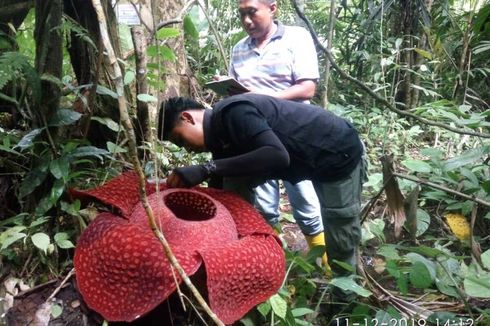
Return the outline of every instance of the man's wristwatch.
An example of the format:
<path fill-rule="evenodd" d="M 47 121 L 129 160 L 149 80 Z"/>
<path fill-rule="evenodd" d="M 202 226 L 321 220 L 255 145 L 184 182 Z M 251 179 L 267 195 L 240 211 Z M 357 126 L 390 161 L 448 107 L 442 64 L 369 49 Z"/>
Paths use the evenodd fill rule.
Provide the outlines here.
<path fill-rule="evenodd" d="M 216 169 L 216 165 L 214 161 L 212 160 L 209 161 L 202 165 L 206 171 L 208 176 L 214 173 Z"/>

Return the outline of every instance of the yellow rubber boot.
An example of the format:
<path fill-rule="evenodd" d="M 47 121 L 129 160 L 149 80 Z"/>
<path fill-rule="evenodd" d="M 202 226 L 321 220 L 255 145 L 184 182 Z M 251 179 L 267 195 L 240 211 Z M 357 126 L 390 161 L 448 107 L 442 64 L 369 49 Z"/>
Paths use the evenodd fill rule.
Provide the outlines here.
<path fill-rule="evenodd" d="M 310 249 L 316 246 L 326 246 L 324 232 L 314 235 L 305 235 L 306 240 Z M 328 258 L 326 252 L 322 257 L 322 264 L 325 268 L 325 275 L 329 278 L 333 277 L 332 276 L 332 272 L 330 267 L 328 263 Z"/>

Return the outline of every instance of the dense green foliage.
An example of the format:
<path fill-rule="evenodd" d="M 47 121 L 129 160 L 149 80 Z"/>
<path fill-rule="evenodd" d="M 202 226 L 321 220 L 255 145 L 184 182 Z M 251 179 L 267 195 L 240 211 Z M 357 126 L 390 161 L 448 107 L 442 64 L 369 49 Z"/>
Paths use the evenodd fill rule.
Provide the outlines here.
<path fill-rule="evenodd" d="M 287 249 L 288 275 L 280 292 L 243 319 L 242 324 L 319 325 L 327 322 L 322 312 L 328 301 L 328 287 L 351 288 L 360 298 L 343 311 L 351 320 L 362 324 L 376 318 L 380 323 L 411 318 L 438 325 L 457 318 L 470 318 L 484 324 L 490 320 L 486 302 L 490 297 L 490 248 L 488 241 L 490 222 L 490 66 L 490 3 L 486 1 L 355 1 L 337 3 L 331 53 L 341 70 L 359 81 L 394 107 L 443 125 L 430 126 L 417 119 L 399 115 L 334 69 L 326 76 L 328 61 L 325 51 L 318 47 L 322 75 L 314 102 L 319 104 L 328 95 L 328 109 L 351 120 L 357 127 L 366 145 L 370 166 L 364 196 L 366 204 L 361 254 L 364 270 L 358 278 L 326 280 L 315 260 L 321 252 L 314 251 L 307 255 Z M 0 194 L 0 261 L 0 266 L 10 266 L 33 285 L 63 273 L 71 263 L 72 250 L 77 238 L 94 213 L 91 208 L 81 209 L 80 202 L 71 200 L 67 189 L 99 184 L 128 167 L 129 160 L 120 126 L 113 116 L 88 116 L 103 132 L 97 142 L 80 136 L 85 116 L 73 108 L 85 101 L 81 85 L 76 85 L 67 53 L 64 60 L 63 79 L 38 74 L 35 67 L 33 32 L 34 16 L 32 12 L 13 36 L 0 32 Z M 185 59 L 198 82 L 202 84 L 216 74 L 226 74 L 231 47 L 245 35 L 240 25 L 234 0 L 209 0 L 206 6 L 193 6 L 180 28 L 162 28 L 148 49 L 148 74 L 149 94 L 135 94 L 140 101 L 153 103 L 165 87 L 160 78 L 162 63 Z M 193 155 L 165 142 L 143 142 L 145 172 L 151 177 L 168 173 L 174 166 L 203 161 L 206 155 Z M 400 237 L 394 237 L 393 214 L 386 208 L 391 194 L 386 186 L 389 180 L 383 175 L 381 157 L 393 157 L 398 188 L 407 200 L 394 204 L 408 216 Z M 330 2 L 305 2 L 304 11 L 324 47 L 328 34 Z M 61 105 L 49 120 L 36 118 L 36 105 L 48 95 L 40 93 L 44 82 L 54 83 L 63 90 Z M 57 32 L 74 34 L 93 48 L 97 44 L 78 23 L 66 18 Z M 282 0 L 278 2 L 280 20 L 289 24 L 303 24 L 289 1 Z M 135 91 L 135 69 L 133 57 L 121 61 L 125 68 L 124 82 L 131 94 Z M 469 223 L 461 226 L 470 230 L 465 238 L 460 237 L 448 220 L 447 213 L 462 214 Z M 186 45 L 186 58 L 178 58 L 165 42 L 184 33 Z M 96 87 L 99 98 L 112 100 L 117 97 L 109 84 L 100 84 Z M 217 98 L 201 88 L 199 96 L 213 102 Z M 464 131 L 480 133 L 483 137 L 468 135 Z M 444 126 L 456 128 L 459 133 L 447 130 Z M 414 189 L 421 189 L 413 199 Z M 284 224 L 290 218 L 284 213 Z"/>

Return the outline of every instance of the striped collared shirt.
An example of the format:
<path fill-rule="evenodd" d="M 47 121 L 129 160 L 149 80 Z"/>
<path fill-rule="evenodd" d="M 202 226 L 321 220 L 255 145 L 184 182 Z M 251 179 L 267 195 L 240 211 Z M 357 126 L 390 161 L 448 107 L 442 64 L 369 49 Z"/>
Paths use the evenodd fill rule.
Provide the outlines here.
<path fill-rule="evenodd" d="M 248 36 L 241 40 L 233 47 L 231 63 L 229 70 L 229 75 L 233 77 L 246 87 L 253 91 L 267 90 L 278 91 L 286 89 L 297 83 L 298 81 L 307 79 L 317 81 L 319 77 L 317 54 L 313 41 L 310 35 L 304 28 L 297 26 L 285 26 L 278 22 L 278 27 L 276 32 L 262 49 L 258 49 L 255 44 L 255 40 Z"/>

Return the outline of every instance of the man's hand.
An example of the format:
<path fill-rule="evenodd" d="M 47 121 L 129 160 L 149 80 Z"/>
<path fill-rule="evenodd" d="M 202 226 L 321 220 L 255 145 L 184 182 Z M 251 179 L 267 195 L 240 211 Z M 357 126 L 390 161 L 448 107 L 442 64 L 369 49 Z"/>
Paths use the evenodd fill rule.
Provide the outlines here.
<path fill-rule="evenodd" d="M 199 184 L 208 178 L 210 174 L 208 170 L 202 165 L 192 165 L 194 166 L 182 167 L 174 169 L 167 179 L 166 182 L 169 187 L 176 188 L 186 188 L 194 186 Z"/>

